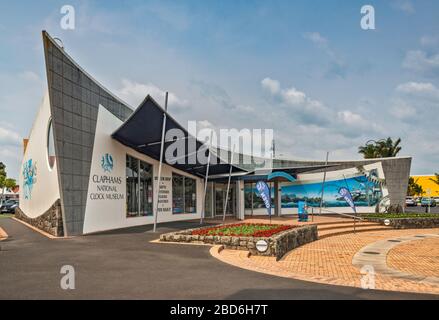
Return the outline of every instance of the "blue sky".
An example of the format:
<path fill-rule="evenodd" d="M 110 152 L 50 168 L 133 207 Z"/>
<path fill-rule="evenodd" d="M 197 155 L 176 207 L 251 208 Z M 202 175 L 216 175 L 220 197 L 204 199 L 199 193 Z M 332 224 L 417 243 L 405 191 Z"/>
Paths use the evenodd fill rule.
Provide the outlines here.
<path fill-rule="evenodd" d="M 27 136 L 46 87 L 41 31 L 45 29 L 53 36 L 61 38 L 68 53 L 100 82 L 135 108 L 149 92 L 160 102 L 165 89 L 171 92 L 169 111 L 184 124 L 188 120 L 197 120 L 204 126 L 219 128 L 274 128 L 278 155 L 303 159 L 324 159 L 326 150 L 331 151 L 331 159 L 360 158 L 356 148 L 370 139 L 378 139 L 390 136 L 403 138 L 401 155 L 413 155 L 412 174 L 424 174 L 439 171 L 439 148 L 437 128 L 439 109 L 439 3 L 433 0 L 345 1 L 326 0 L 318 1 L 82 1 L 4 1 L 0 2 L 0 30 L 2 34 L 0 50 L 0 160 L 6 163 L 10 175 L 17 178 L 22 151 L 21 138 Z M 365 31 L 360 28 L 360 8 L 366 4 L 374 5 L 376 15 L 376 30 Z M 61 7 L 66 4 L 74 6 L 76 15 L 76 30 L 64 30 L 60 28 Z"/>

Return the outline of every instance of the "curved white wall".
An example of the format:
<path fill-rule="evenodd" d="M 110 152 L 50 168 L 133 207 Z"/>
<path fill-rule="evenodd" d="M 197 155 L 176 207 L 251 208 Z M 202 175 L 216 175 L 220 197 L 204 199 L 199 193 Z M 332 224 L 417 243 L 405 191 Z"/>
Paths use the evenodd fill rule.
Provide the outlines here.
<path fill-rule="evenodd" d="M 49 121 L 51 117 L 49 97 L 48 91 L 46 92 L 31 131 L 28 144 L 21 165 L 19 178 L 20 192 L 20 207 L 23 212 L 31 218 L 35 218 L 46 212 L 55 201 L 60 198 L 57 170 L 57 161 L 51 170 L 49 167 L 47 153 L 47 137 Z M 35 181 L 30 196 L 27 200 L 24 195 L 25 190 L 23 172 L 23 166 L 30 158 L 35 165 L 36 169 Z"/>

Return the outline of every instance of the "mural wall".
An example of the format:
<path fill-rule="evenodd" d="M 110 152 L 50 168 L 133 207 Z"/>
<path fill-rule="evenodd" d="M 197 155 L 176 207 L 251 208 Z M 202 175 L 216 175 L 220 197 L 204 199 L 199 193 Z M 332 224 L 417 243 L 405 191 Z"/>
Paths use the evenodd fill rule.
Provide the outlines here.
<path fill-rule="evenodd" d="M 346 188 L 351 192 L 353 200 L 358 212 L 374 212 L 376 207 L 388 193 L 381 164 L 379 162 L 374 164 L 343 170 L 328 172 L 324 183 L 323 202 L 324 212 L 336 212 L 351 213 L 352 211 L 349 205 L 339 193 L 340 188 Z M 282 214 L 292 214 L 297 213 L 298 201 L 305 201 L 309 207 L 319 208 L 322 199 L 323 173 L 316 174 L 306 174 L 298 175 L 297 181 L 293 182 L 280 183 Z M 244 187 L 246 215 L 265 215 L 266 211 L 262 200 L 259 196 L 254 183 L 246 183 Z M 274 192 L 273 183 L 271 183 L 272 206 L 274 209 Z"/>
<path fill-rule="evenodd" d="M 349 207 L 349 205 L 339 193 L 339 188 L 346 187 L 351 193 L 356 207 L 367 207 L 376 206 L 378 202 L 382 199 L 382 190 L 380 184 L 369 180 L 366 176 L 359 175 L 351 178 L 343 178 L 336 180 L 326 181 L 324 185 L 323 207 L 333 208 L 334 207 Z M 320 206 L 323 182 L 319 182 L 304 184 L 299 182 L 281 187 L 282 193 L 282 208 L 297 208 L 299 201 L 306 201 L 308 206 L 316 207 Z"/>

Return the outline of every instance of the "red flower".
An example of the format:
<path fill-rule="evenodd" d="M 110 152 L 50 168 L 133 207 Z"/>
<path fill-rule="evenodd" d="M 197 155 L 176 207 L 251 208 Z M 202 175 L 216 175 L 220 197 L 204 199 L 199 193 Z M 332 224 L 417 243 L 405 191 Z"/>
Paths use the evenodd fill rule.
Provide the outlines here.
<path fill-rule="evenodd" d="M 250 223 L 240 223 L 238 224 L 220 225 L 218 226 L 195 230 L 190 234 L 195 235 L 199 235 L 236 236 L 263 237 L 269 237 L 280 232 L 288 230 L 294 228 L 294 226 L 284 225 L 277 225 Z"/>

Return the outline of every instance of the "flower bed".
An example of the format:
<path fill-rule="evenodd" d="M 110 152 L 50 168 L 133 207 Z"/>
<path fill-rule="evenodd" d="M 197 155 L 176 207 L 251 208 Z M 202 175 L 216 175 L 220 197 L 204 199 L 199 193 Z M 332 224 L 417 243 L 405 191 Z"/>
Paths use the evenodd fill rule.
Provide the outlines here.
<path fill-rule="evenodd" d="M 317 225 L 310 225 L 298 227 L 282 225 L 258 224 L 249 224 L 242 223 L 238 224 L 229 224 L 210 227 L 206 227 L 184 230 L 160 235 L 160 241 L 169 242 L 194 243 L 202 243 L 212 245 L 221 245 L 225 248 L 239 250 L 248 250 L 252 255 L 274 256 L 278 260 L 282 258 L 286 253 L 300 246 L 318 239 L 317 229 Z M 267 245 L 266 250 L 262 252 L 257 249 L 257 242 L 263 239 Z"/>
<path fill-rule="evenodd" d="M 192 231 L 191 235 L 214 236 L 233 236 L 238 237 L 242 236 L 249 237 L 270 237 L 275 234 L 288 230 L 293 229 L 295 226 L 284 225 L 262 224 L 253 224 L 242 223 L 238 224 L 224 225 L 201 229 L 195 230 Z"/>

